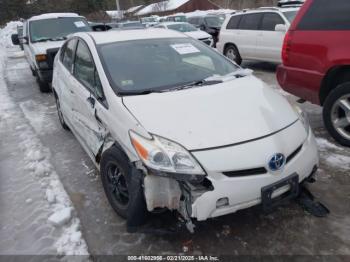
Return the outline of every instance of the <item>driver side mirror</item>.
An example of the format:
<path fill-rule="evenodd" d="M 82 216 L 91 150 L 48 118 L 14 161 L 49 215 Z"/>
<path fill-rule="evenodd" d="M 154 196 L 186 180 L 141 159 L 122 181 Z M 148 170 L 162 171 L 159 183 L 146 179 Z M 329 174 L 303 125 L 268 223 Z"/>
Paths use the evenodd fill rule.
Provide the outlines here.
<path fill-rule="evenodd" d="M 12 33 L 11 38 L 13 45 L 19 45 L 20 43 L 19 39 L 18 34 L 13 34 Z"/>
<path fill-rule="evenodd" d="M 286 32 L 287 30 L 287 26 L 284 24 L 277 24 L 275 27 L 275 31 L 278 32 Z"/>

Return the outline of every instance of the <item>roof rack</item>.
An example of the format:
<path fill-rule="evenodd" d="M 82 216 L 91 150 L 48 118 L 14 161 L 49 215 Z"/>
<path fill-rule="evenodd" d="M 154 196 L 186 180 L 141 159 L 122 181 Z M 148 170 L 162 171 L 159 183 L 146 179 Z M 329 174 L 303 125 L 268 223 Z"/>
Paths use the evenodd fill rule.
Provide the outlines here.
<path fill-rule="evenodd" d="M 288 7 L 299 6 L 303 5 L 305 1 L 303 0 L 280 0 L 277 5 L 279 7 Z"/>

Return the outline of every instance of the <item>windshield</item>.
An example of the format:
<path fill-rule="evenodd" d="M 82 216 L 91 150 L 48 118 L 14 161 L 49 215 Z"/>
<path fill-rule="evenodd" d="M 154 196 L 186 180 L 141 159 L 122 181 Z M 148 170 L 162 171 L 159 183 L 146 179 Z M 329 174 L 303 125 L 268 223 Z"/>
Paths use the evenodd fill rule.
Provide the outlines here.
<path fill-rule="evenodd" d="M 213 76 L 217 77 L 221 76 L 225 76 L 236 71 L 239 67 L 235 65 L 212 49 L 191 38 L 176 38 L 172 39 L 159 39 L 139 40 L 111 43 L 99 46 L 100 55 L 105 70 L 114 90 L 121 95 L 140 94 L 150 91 L 163 91 L 183 86 L 195 82 L 201 81 Z"/>
<path fill-rule="evenodd" d="M 54 18 L 38 20 L 30 21 L 30 37 L 32 42 L 47 41 L 49 40 L 53 41 L 58 40 L 62 40 L 68 35 L 77 32 L 87 31 L 91 31 L 90 27 L 84 18 L 78 17 L 64 17 L 60 18 Z"/>
<path fill-rule="evenodd" d="M 209 27 L 213 27 L 217 28 L 221 27 L 222 24 L 224 20 L 220 19 L 220 17 L 218 16 L 212 16 L 210 17 L 205 17 L 205 20 L 206 22 Z"/>
<path fill-rule="evenodd" d="M 286 11 L 288 12 L 284 12 L 285 17 L 287 18 L 290 23 L 292 23 L 296 16 L 298 11 Z"/>
<path fill-rule="evenodd" d="M 179 24 L 171 24 L 167 26 L 169 30 L 170 29 L 175 30 L 181 32 L 190 32 L 197 31 L 199 30 L 190 24 L 186 23 L 181 23 Z"/>

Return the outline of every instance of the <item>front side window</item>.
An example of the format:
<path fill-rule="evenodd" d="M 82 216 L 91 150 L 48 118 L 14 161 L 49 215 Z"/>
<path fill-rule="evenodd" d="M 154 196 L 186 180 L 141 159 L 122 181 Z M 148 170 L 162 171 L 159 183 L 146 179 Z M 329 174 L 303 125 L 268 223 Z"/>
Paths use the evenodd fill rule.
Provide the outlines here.
<path fill-rule="evenodd" d="M 88 47 L 81 39 L 78 43 L 75 60 L 74 67 L 74 74 L 75 78 L 79 81 L 92 92 L 94 92 L 95 82 L 95 67 L 92 56 L 91 55 Z"/>
<path fill-rule="evenodd" d="M 185 23 L 182 23 L 178 24 L 172 24 L 168 25 L 168 29 L 169 29 L 181 32 L 190 32 L 197 31 L 197 29 L 193 26 L 191 24 Z"/>
<path fill-rule="evenodd" d="M 245 16 L 244 14 L 240 22 L 239 29 L 244 30 L 258 30 L 258 29 L 262 15 L 263 14 L 246 14 Z"/>
<path fill-rule="evenodd" d="M 29 22 L 30 34 L 30 38 L 33 43 L 37 42 L 50 41 L 59 41 L 64 39 L 70 34 L 77 32 L 87 31 L 91 31 L 90 27 L 84 18 L 78 17 L 63 17 L 59 18 L 55 18 L 36 20 Z"/>
<path fill-rule="evenodd" d="M 284 20 L 281 17 L 281 16 L 275 13 L 265 13 L 263 16 L 261 28 L 261 30 L 266 31 L 275 31 L 275 28 L 277 24 L 285 24 Z"/>
<path fill-rule="evenodd" d="M 100 54 L 104 69 L 116 93 L 122 94 L 139 94 L 149 91 L 162 91 L 178 87 L 203 80 L 213 76 L 225 76 L 235 71 L 239 68 L 235 65 L 210 48 L 191 38 L 175 38 L 173 39 L 159 39 L 139 40 L 110 43 L 99 46 Z"/>
<path fill-rule="evenodd" d="M 74 54 L 75 49 L 77 40 L 76 39 L 72 39 L 67 42 L 64 48 L 65 49 L 62 49 L 63 54 L 62 58 L 62 62 L 65 67 L 66 67 L 68 71 L 71 71 L 73 62 Z"/>

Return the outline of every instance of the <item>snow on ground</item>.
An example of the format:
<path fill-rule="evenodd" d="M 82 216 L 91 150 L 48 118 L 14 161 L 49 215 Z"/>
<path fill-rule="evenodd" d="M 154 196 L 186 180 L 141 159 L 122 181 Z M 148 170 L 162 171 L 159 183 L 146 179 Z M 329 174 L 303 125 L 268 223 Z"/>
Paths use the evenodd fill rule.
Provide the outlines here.
<path fill-rule="evenodd" d="M 59 178 L 50 162 L 50 150 L 42 144 L 36 133 L 44 129 L 42 124 L 43 120 L 40 116 L 36 122 L 40 128 L 36 131 L 28 122 L 27 116 L 32 120 L 37 117 L 29 114 L 26 108 L 32 106 L 31 104 L 22 104 L 22 109 L 17 107 L 8 93 L 4 76 L 7 49 L 1 47 L 0 52 L 0 131 L 9 134 L 6 140 L 1 140 L 1 145 L 9 145 L 13 139 L 16 144 L 12 146 L 9 156 L 20 159 L 13 168 L 6 166 L 6 163 L 11 162 L 11 158 L 3 160 L 5 165 L 1 167 L 0 178 L 0 199 L 10 205 L 0 213 L 1 226 L 0 231 L 4 235 L 10 230 L 13 243 L 0 238 L 0 254 L 20 254 L 39 254 L 78 255 L 89 255 L 87 246 L 80 230 L 80 222 L 69 198 Z M 5 28 L 0 30 L 0 44 L 4 47 L 10 47 L 8 39 L 19 23 L 11 21 Z M 23 194 L 25 199 L 20 198 Z"/>
<path fill-rule="evenodd" d="M 0 31 L 0 44 L 5 47 L 9 47 L 13 46 L 12 44 L 11 35 L 15 33 L 17 33 L 17 26 L 21 26 L 23 23 L 19 21 L 13 21 L 8 23 L 7 24 L 4 28 L 3 27 Z"/>

